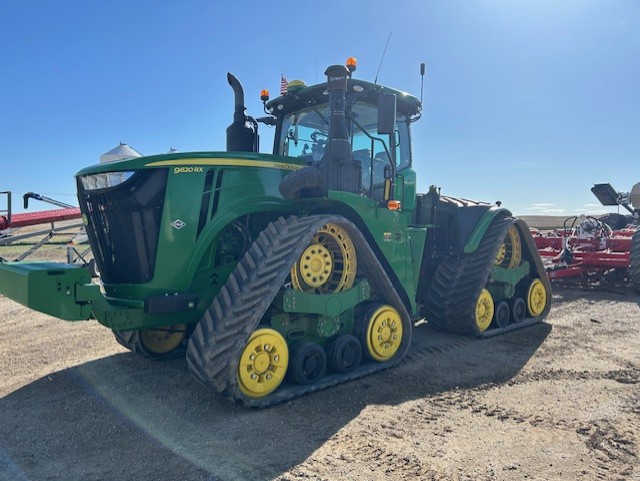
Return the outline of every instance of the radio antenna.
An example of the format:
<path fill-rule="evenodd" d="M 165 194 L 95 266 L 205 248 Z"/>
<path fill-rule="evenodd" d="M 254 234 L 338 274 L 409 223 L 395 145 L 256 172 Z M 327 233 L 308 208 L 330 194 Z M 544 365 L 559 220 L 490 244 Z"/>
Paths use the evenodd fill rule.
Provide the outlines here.
<path fill-rule="evenodd" d="M 375 77 L 374 84 L 377 84 L 378 77 L 387 49 L 387 48 L 392 34 L 391 30 L 387 39 L 383 53 L 381 59 L 378 70 Z"/>
<path fill-rule="evenodd" d="M 420 96 L 420 101 L 421 105 L 423 101 L 423 93 L 424 77 L 426 69 L 426 67 L 425 63 L 421 63 L 420 66 L 421 83 Z"/>

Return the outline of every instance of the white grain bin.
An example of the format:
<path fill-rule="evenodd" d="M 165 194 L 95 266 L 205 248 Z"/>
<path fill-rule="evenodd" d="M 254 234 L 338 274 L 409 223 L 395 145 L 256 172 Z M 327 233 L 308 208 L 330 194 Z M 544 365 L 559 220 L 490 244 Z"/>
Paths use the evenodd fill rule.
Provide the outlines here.
<path fill-rule="evenodd" d="M 120 144 L 114 148 L 105 153 L 100 156 L 100 163 L 104 163 L 128 159 L 133 158 L 140 157 L 143 155 L 125 143 L 120 142 Z"/>

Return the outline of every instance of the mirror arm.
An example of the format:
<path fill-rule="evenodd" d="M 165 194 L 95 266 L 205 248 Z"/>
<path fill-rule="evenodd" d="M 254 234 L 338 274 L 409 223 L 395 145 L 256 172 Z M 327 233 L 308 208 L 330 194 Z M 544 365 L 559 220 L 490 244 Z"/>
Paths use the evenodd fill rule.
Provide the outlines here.
<path fill-rule="evenodd" d="M 274 126 L 278 123 L 276 117 L 275 117 L 268 115 L 270 116 L 261 117 L 254 119 L 258 122 L 265 124 L 265 125 Z"/>

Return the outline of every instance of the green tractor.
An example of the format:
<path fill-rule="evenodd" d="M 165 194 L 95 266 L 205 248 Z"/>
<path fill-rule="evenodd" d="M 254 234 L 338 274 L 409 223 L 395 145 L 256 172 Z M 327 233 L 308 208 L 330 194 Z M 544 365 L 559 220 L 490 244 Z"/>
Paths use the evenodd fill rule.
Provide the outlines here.
<path fill-rule="evenodd" d="M 425 194 L 417 193 L 410 129 L 421 113 L 421 102 L 411 95 L 352 77 L 355 63 L 328 67 L 326 82 L 308 87 L 299 81 L 290 82 L 287 92 L 271 101 L 263 91 L 265 118 L 246 116 L 242 86 L 232 74 L 227 77 L 235 95 L 234 121 L 227 130 L 226 152 L 174 153 L 136 158 L 86 167 L 76 175 L 79 204 L 101 281 L 93 284 L 86 268 L 52 263 L 0 263 L 0 292 L 29 307 L 70 321 L 94 318 L 113 331 L 118 342 L 132 351 L 156 360 L 185 355 L 190 372 L 204 384 L 227 397 L 250 406 L 266 406 L 396 365 L 407 353 L 416 321 L 424 318 L 437 327 L 460 334 L 486 336 L 540 322 L 550 310 L 551 289 L 527 225 L 501 206 L 442 195 L 434 186 Z M 258 123 L 275 127 L 273 154 L 259 154 Z"/>

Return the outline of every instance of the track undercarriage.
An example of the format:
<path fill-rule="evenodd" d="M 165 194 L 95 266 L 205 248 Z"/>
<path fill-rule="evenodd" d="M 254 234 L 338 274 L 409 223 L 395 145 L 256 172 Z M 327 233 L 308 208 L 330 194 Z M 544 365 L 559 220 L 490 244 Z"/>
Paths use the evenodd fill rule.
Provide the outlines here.
<path fill-rule="evenodd" d="M 189 368 L 196 378 L 229 398 L 242 401 L 247 405 L 260 407 L 279 402 L 390 367 L 400 361 L 409 347 L 411 336 L 411 316 L 381 265 L 356 227 L 344 218 L 337 216 L 311 216 L 305 218 L 289 217 L 270 224 L 253 243 L 197 326 L 190 339 L 187 354 Z M 353 310 L 352 322 L 341 322 L 348 330 L 340 329 L 331 338 L 301 332 L 298 340 L 294 330 L 289 330 L 286 338 L 274 328 L 274 301 L 291 274 L 291 270 L 319 230 L 328 225 L 336 226 L 350 237 L 358 255 L 358 275 L 370 285 L 370 292 L 366 300 L 340 313 Z M 370 362 L 353 362 L 358 349 L 347 341 L 341 351 L 350 362 L 342 363 L 342 372 L 334 368 L 331 373 L 325 374 L 327 363 L 321 341 L 328 347 L 330 340 L 334 342 L 341 336 L 354 336 Z M 363 327 L 366 306 L 386 306 L 387 310 L 369 318 Z M 290 370 L 299 382 L 285 380 L 286 370 Z M 339 357 L 335 356 L 330 363 L 335 365 Z M 329 303 L 333 296 L 324 295 Z M 373 330 L 380 335 L 373 338 Z"/>
<path fill-rule="evenodd" d="M 424 312 L 428 320 L 444 330 L 487 337 L 530 325 L 537 322 L 548 313 L 551 290 L 539 257 L 533 255 L 535 248 L 526 223 L 518 219 L 505 217 L 494 219 L 477 250 L 472 253 L 446 259 L 439 264 L 427 289 L 424 301 Z"/>
<path fill-rule="evenodd" d="M 195 327 L 177 325 L 164 329 L 118 332 L 115 336 L 121 344 L 146 356 L 158 359 L 186 355 L 189 370 L 202 383 L 229 398 L 253 407 L 263 407 L 386 369 L 399 363 L 409 350 L 414 323 L 421 315 L 412 314 L 365 238 L 355 225 L 343 217 L 334 215 L 281 218 L 269 224 L 255 240 L 239 262 L 222 289 Z M 427 320 L 444 329 L 462 334 L 491 336 L 538 322 L 548 313 L 550 292 L 547 280 L 536 275 L 542 268 L 540 261 L 530 254 L 533 244 L 524 221 L 501 217 L 493 222 L 476 252 L 442 262 L 426 295 L 425 312 Z"/>

